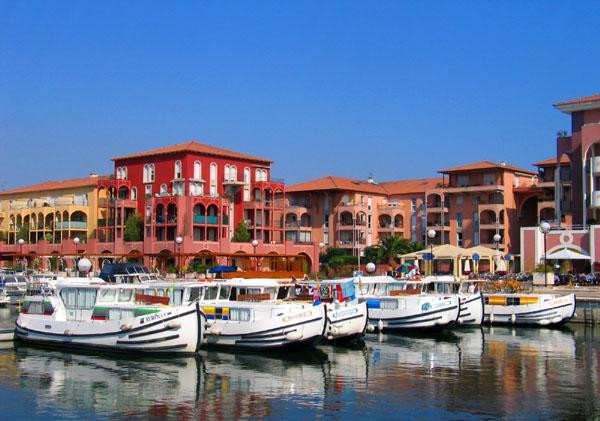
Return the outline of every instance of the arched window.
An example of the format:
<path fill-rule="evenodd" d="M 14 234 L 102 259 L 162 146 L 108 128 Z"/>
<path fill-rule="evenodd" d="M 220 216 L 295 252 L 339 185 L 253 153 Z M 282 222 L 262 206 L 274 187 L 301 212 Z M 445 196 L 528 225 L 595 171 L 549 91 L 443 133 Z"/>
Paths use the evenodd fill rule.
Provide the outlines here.
<path fill-rule="evenodd" d="M 251 175 L 251 171 L 249 167 L 245 167 L 244 170 L 244 181 L 243 200 L 246 201 L 250 201 L 250 187 L 251 179 L 250 181 Z"/>
<path fill-rule="evenodd" d="M 201 170 L 201 165 L 200 161 L 195 161 L 194 164 L 194 179 L 198 180 L 202 179 Z"/>
<path fill-rule="evenodd" d="M 179 160 L 175 162 L 174 173 L 174 177 L 175 179 L 179 179 L 182 178 L 182 167 L 181 160 L 180 162 Z"/>
<path fill-rule="evenodd" d="M 146 183 L 148 182 L 149 178 L 149 166 L 147 163 L 145 166 L 144 164 L 143 175 L 143 182 Z"/>
<path fill-rule="evenodd" d="M 230 166 L 230 181 L 237 181 L 237 168 L 235 165 L 231 165 L 233 166 Z"/>
<path fill-rule="evenodd" d="M 160 195 L 162 196 L 166 196 L 168 193 L 167 189 L 167 185 L 165 184 L 161 184 L 160 189 Z"/>
<path fill-rule="evenodd" d="M 122 177 L 123 179 L 127 179 L 127 167 L 122 167 Z"/>
<path fill-rule="evenodd" d="M 132 187 L 131 194 L 131 200 L 137 200 L 137 189 L 136 187 Z"/>
<path fill-rule="evenodd" d="M 155 165 L 153 164 L 152 163 L 149 167 L 149 182 L 154 182 L 155 180 Z"/>
<path fill-rule="evenodd" d="M 225 165 L 224 170 L 224 180 L 225 182 L 230 181 L 230 167 L 229 165 Z"/>
<path fill-rule="evenodd" d="M 257 168 L 255 171 L 255 181 L 257 182 L 261 181 L 261 173 L 260 169 Z"/>
<path fill-rule="evenodd" d="M 218 175 L 217 164 L 215 163 L 211 163 L 210 166 L 210 195 L 214 197 L 217 196 L 217 179 Z"/>
<path fill-rule="evenodd" d="M 262 172 L 262 181 L 267 181 L 267 170 L 263 169 Z"/>

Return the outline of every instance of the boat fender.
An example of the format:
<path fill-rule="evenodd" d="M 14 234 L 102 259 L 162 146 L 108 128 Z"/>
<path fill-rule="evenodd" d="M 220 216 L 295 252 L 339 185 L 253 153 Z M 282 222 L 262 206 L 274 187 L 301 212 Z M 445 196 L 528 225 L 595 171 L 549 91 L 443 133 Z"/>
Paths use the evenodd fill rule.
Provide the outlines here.
<path fill-rule="evenodd" d="M 214 328 L 209 332 L 209 333 L 216 336 L 220 336 L 222 332 L 221 331 L 220 329 Z"/>
<path fill-rule="evenodd" d="M 132 328 L 131 324 L 129 324 L 125 323 L 121 325 L 120 328 L 121 331 L 126 331 L 131 329 Z"/>
<path fill-rule="evenodd" d="M 64 332 L 64 335 L 67 336 L 72 336 L 72 332 L 68 329 L 67 328 Z"/>
<path fill-rule="evenodd" d="M 546 319 L 543 319 L 539 321 L 539 324 L 543 326 L 549 325 L 550 324 L 550 320 Z"/>
<path fill-rule="evenodd" d="M 511 316 L 511 320 L 514 325 L 516 322 L 516 315 L 514 312 Z"/>
<path fill-rule="evenodd" d="M 491 314 L 490 312 L 489 320 L 490 324 L 494 322 L 494 316 L 493 311 Z"/>
<path fill-rule="evenodd" d="M 166 326 L 168 329 L 172 329 L 175 330 L 181 328 L 181 322 L 177 320 L 174 320 L 167 323 Z"/>
<path fill-rule="evenodd" d="M 559 316 L 554 317 L 551 321 L 553 322 L 551 323 L 560 323 L 562 320 L 563 319 Z"/>
<path fill-rule="evenodd" d="M 211 327 L 212 325 L 213 327 L 214 321 L 210 320 L 209 321 L 208 319 L 205 323 L 205 328 L 207 329 Z"/>
<path fill-rule="evenodd" d="M 288 332 L 286 335 L 286 339 L 290 341 L 296 341 L 302 339 L 303 335 L 300 333 L 296 331 L 291 331 L 293 332 Z"/>
<path fill-rule="evenodd" d="M 375 326 L 374 326 L 370 324 L 368 324 L 367 327 L 367 331 L 370 332 L 374 332 L 375 330 Z"/>
<path fill-rule="evenodd" d="M 382 320 L 380 319 L 378 322 L 378 330 L 381 332 L 383 329 L 384 325 Z"/>

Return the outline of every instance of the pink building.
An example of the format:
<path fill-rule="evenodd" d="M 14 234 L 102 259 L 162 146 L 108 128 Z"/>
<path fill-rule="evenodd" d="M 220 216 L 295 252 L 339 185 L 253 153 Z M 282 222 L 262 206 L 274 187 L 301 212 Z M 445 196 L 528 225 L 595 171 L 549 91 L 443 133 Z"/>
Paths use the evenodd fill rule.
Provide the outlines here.
<path fill-rule="evenodd" d="M 535 164 L 540 168 L 540 187 L 544 189 L 541 197 L 545 197 L 537 204 L 548 208 L 548 212 L 536 221 L 530 218 L 521 228 L 522 270 L 532 270 L 536 264 L 543 261 L 544 252 L 542 232 L 532 223 L 544 219 L 551 223 L 552 229 L 547 235 L 547 254 L 566 248 L 589 257 L 589 260 L 581 260 L 576 263 L 576 270 L 580 271 L 589 270 L 590 264 L 598 272 L 600 259 L 600 250 L 598 239 L 600 226 L 597 225 L 600 215 L 600 94 L 557 103 L 553 107 L 571 116 L 571 135 L 560 135 L 556 141 L 556 158 Z"/>

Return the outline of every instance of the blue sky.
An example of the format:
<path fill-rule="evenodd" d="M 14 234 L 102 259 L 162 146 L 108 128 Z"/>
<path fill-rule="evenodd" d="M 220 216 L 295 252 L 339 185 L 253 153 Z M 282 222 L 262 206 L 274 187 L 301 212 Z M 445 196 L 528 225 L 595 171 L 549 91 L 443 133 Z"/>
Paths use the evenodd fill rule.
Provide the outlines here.
<path fill-rule="evenodd" d="M 569 128 L 569 117 L 551 108 L 554 102 L 600 92 L 600 11 L 599 2 L 483 1 L 406 2 L 396 1 L 358 2 L 315 1 L 173 2 L 126 1 L 77 2 L 16 2 L 0 0 L 0 185 L 2 189 L 48 180 L 85 176 L 91 171 L 110 172 L 111 157 L 193 139 L 275 160 L 273 176 L 284 176 L 288 185 L 328 174 L 360 178 L 372 173 L 377 181 L 433 176 L 438 169 L 485 159 L 529 167 L 532 162 L 552 156 L 556 131 Z"/>

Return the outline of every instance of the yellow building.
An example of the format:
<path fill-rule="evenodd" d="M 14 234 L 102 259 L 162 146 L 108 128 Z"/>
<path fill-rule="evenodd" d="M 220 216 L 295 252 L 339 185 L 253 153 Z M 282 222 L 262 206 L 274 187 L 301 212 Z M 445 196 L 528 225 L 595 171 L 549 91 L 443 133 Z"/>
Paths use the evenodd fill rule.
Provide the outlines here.
<path fill-rule="evenodd" d="M 99 177 L 93 173 L 90 177 L 60 181 L 51 181 L 25 187 L 0 192 L 0 240 L 4 240 L 8 244 L 16 244 L 19 238 L 23 238 L 27 244 L 35 244 L 43 240 L 49 243 L 59 243 L 66 239 L 78 237 L 82 241 L 94 237 L 98 218 L 98 185 Z"/>

